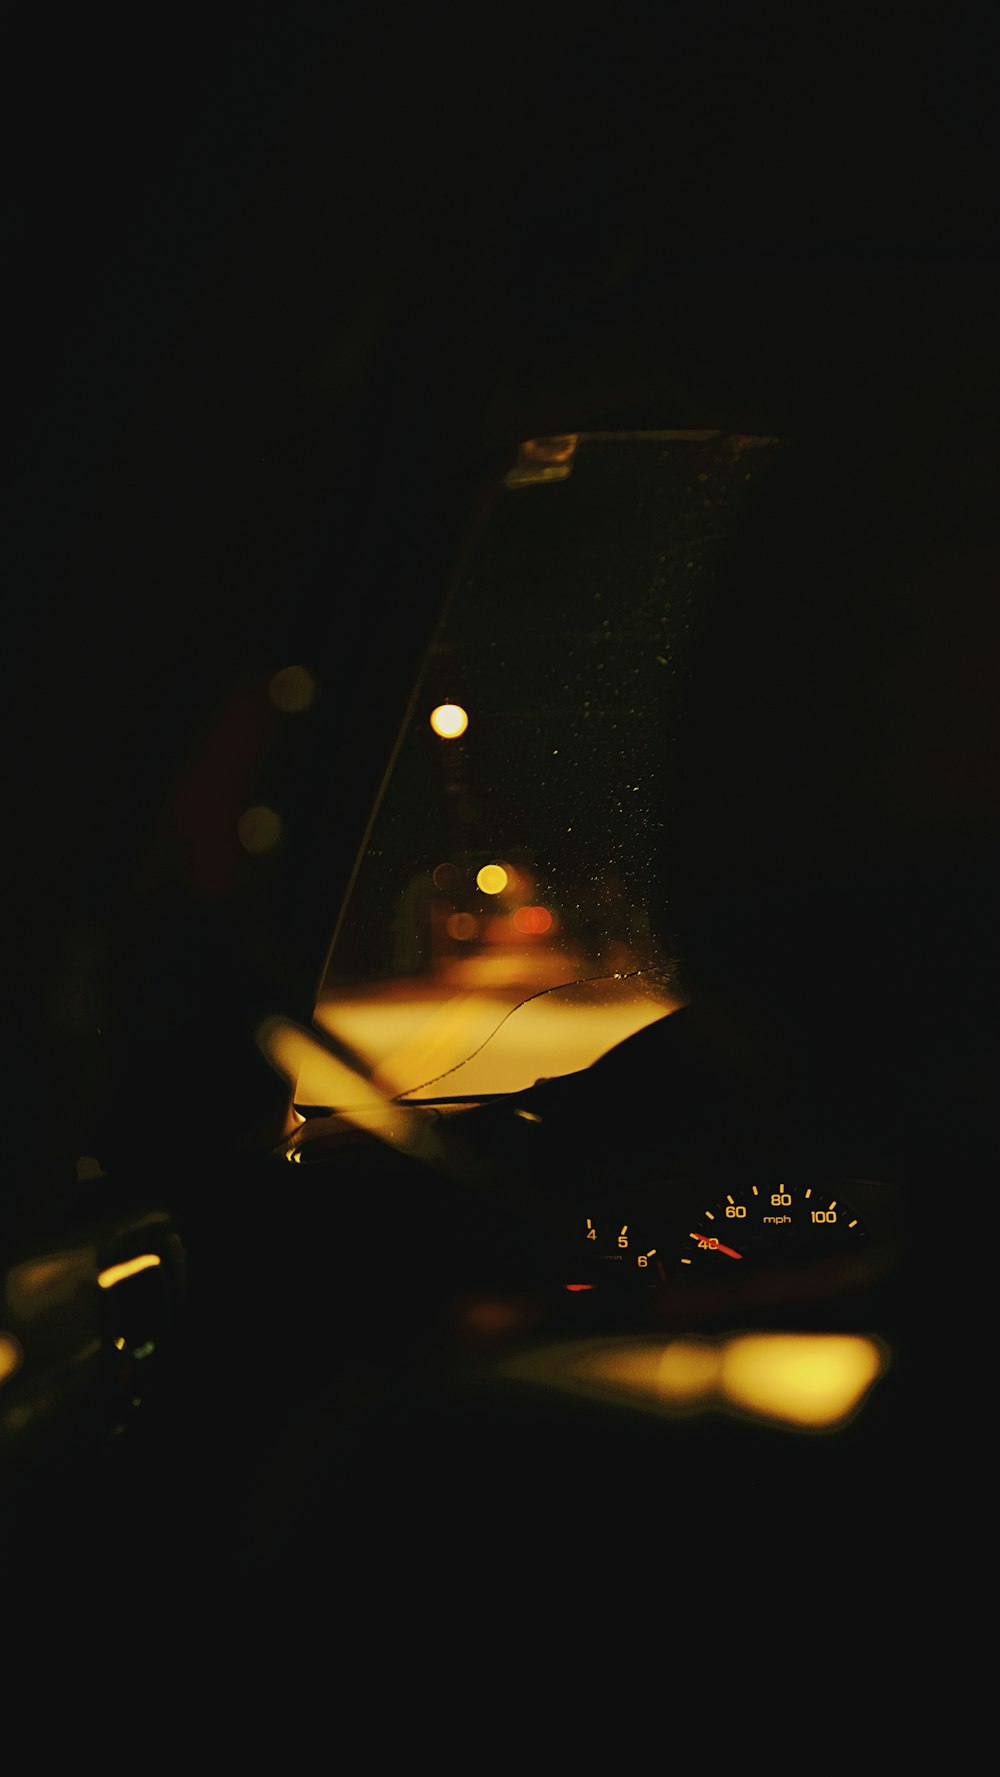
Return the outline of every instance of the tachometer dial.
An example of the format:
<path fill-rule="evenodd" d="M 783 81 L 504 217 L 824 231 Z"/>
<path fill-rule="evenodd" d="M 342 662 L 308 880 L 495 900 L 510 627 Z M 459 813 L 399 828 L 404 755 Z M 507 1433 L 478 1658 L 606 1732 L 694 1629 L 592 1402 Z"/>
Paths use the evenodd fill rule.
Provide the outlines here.
<path fill-rule="evenodd" d="M 664 1268 L 656 1240 L 649 1237 L 648 1230 L 619 1216 L 582 1216 L 575 1228 L 573 1243 L 577 1256 L 578 1279 L 569 1280 L 569 1288 L 577 1281 L 584 1286 L 625 1284 L 655 1287 L 664 1281 Z"/>
<path fill-rule="evenodd" d="M 683 1267 L 713 1266 L 719 1271 L 764 1264 L 769 1266 L 834 1255 L 852 1247 L 865 1236 L 859 1216 L 834 1186 L 792 1183 L 784 1180 L 740 1186 L 711 1198 L 691 1219 L 677 1259 Z"/>

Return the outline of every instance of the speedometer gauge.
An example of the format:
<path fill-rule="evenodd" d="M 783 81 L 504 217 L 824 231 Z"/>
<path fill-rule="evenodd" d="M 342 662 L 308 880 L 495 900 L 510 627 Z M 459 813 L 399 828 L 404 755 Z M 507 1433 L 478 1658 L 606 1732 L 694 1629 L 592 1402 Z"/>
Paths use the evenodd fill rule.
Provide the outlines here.
<path fill-rule="evenodd" d="M 676 1258 L 682 1267 L 714 1267 L 720 1271 L 764 1264 L 768 1266 L 830 1256 L 852 1249 L 865 1235 L 860 1218 L 834 1185 L 799 1184 L 781 1180 L 742 1185 L 711 1198 L 691 1217 Z"/>

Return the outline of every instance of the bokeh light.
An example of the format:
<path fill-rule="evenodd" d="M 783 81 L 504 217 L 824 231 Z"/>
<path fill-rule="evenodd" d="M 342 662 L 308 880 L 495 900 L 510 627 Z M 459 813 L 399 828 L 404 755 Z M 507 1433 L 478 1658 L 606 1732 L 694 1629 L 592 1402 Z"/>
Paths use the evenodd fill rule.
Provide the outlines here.
<path fill-rule="evenodd" d="M 459 1319 L 463 1329 L 480 1336 L 501 1336 L 522 1330 L 537 1320 L 537 1314 L 530 1303 L 519 1297 L 515 1298 L 482 1298 L 471 1301 L 460 1313 Z"/>
<path fill-rule="evenodd" d="M 524 441 L 521 447 L 522 454 L 531 459 L 550 464 L 563 464 L 571 461 L 576 451 L 579 434 L 568 434 L 540 438 Z"/>
<path fill-rule="evenodd" d="M 12 1376 L 21 1365 L 23 1354 L 19 1340 L 11 1333 L 0 1333 L 0 1383 Z"/>
<path fill-rule="evenodd" d="M 316 682 L 311 673 L 302 665 L 291 665 L 277 672 L 270 682 L 268 689 L 271 700 L 284 713 L 297 714 L 309 708 L 316 698 Z"/>
<path fill-rule="evenodd" d="M 805 1431 L 837 1429 L 849 1421 L 887 1365 L 888 1355 L 877 1341 L 862 1335 L 758 1333 L 734 1335 L 724 1339 L 675 1339 L 664 1345 L 628 1336 L 577 1352 L 563 1344 L 525 1353 L 504 1367 L 510 1372 L 557 1387 L 605 1398 L 607 1390 L 653 1409 L 684 1413 L 729 1409 L 761 1422 Z"/>
<path fill-rule="evenodd" d="M 457 704 L 445 703 L 434 708 L 429 718 L 432 729 L 442 738 L 457 738 L 465 732 L 469 724 L 469 718 L 466 710 Z"/>
<path fill-rule="evenodd" d="M 883 1369 L 882 1355 L 873 1341 L 859 1335 L 799 1334 L 747 1334 L 730 1340 L 724 1350 L 721 1376 L 723 1393 L 735 1406 L 794 1425 L 824 1427 L 838 1424 L 854 1410 Z"/>
<path fill-rule="evenodd" d="M 489 895 L 500 895 L 508 885 L 508 872 L 500 864 L 486 864 L 477 872 L 476 883 L 482 892 Z"/>
<path fill-rule="evenodd" d="M 446 923 L 446 929 L 449 936 L 460 941 L 469 941 L 477 936 L 478 922 L 473 916 L 465 912 L 457 912 L 450 915 Z"/>
<path fill-rule="evenodd" d="M 513 924 L 518 931 L 525 935 L 540 935 L 550 930 L 553 924 L 552 916 L 548 909 L 539 905 L 528 905 L 518 908 L 513 915 Z"/>
<path fill-rule="evenodd" d="M 265 806 L 253 806 L 244 811 L 236 825 L 240 842 L 246 851 L 255 855 L 263 854 L 274 849 L 283 838 L 284 824 L 280 815 L 274 810 Z"/>
<path fill-rule="evenodd" d="M 456 865 L 450 862 L 444 862 L 436 867 L 432 874 L 432 879 L 436 888 L 440 891 L 446 893 L 453 893 L 458 888 L 460 881 L 460 873 Z"/>

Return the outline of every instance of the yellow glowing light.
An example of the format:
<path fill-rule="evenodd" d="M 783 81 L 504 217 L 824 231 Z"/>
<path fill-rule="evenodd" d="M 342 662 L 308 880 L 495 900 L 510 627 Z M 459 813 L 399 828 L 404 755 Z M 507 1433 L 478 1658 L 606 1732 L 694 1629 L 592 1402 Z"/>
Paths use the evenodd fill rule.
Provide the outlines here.
<path fill-rule="evenodd" d="M 468 729 L 469 717 L 465 709 L 456 704 L 446 703 L 435 707 L 429 718 L 432 729 L 442 738 L 458 738 Z"/>
<path fill-rule="evenodd" d="M 664 1349 L 657 1368 L 656 1385 L 659 1391 L 669 1399 L 678 1403 L 691 1402 L 709 1397 L 714 1393 L 720 1373 L 720 1352 L 717 1346 L 708 1341 L 676 1340 Z"/>
<path fill-rule="evenodd" d="M 322 1093 L 316 1101 L 334 1108 L 339 1116 L 390 1146 L 434 1161 L 439 1157 L 440 1145 L 425 1112 L 392 1101 L 384 1091 L 338 1056 L 330 1053 L 313 1033 L 278 1015 L 263 1020 L 256 1033 L 258 1046 L 272 1067 L 291 1084 L 296 1098 L 299 1079 L 308 1069 L 312 1092 Z M 302 1152 L 298 1147 L 286 1151 L 286 1158 L 295 1160 Z"/>
<path fill-rule="evenodd" d="M 254 806 L 245 810 L 237 822 L 237 830 L 240 842 L 246 851 L 255 855 L 263 854 L 275 848 L 281 841 L 284 831 L 284 824 L 280 815 L 274 810 L 265 806 Z"/>
<path fill-rule="evenodd" d="M 547 1379 L 556 1384 L 590 1392 L 592 1384 L 596 1383 L 599 1389 L 609 1387 L 619 1394 L 657 1396 L 660 1392 L 660 1366 L 663 1348 L 657 1343 L 622 1340 L 610 1345 L 600 1342 L 590 1350 L 582 1349 L 578 1352 L 565 1347 L 565 1355 L 569 1360 L 563 1373 L 559 1374 L 559 1361 Z M 555 1356 L 561 1361 L 563 1354 L 556 1348 Z"/>
<path fill-rule="evenodd" d="M 648 1397 L 651 1401 L 677 1409 L 709 1404 L 717 1394 L 721 1367 L 721 1350 L 717 1343 L 709 1340 L 677 1339 L 666 1345 L 656 1342 L 623 1340 L 610 1345 L 597 1345 L 574 1361 L 575 1381 L 588 1380 L 609 1386 L 628 1395 Z"/>
<path fill-rule="evenodd" d="M 290 1103 L 286 1113 L 283 1130 L 283 1134 L 286 1138 L 292 1135 L 304 1124 L 306 1120 L 302 1113 L 297 1110 L 294 1105 Z"/>
<path fill-rule="evenodd" d="M 504 479 L 507 486 L 514 488 L 537 482 L 567 479 L 572 467 L 579 435 L 572 434 L 533 439 L 522 442 L 518 450 L 517 460 Z"/>
<path fill-rule="evenodd" d="M 277 672 L 269 683 L 268 691 L 272 702 L 285 713 L 293 714 L 300 713 L 311 706 L 316 696 L 316 683 L 311 673 L 302 665 L 291 665 Z"/>
<path fill-rule="evenodd" d="M 13 1334 L 0 1334 L 0 1385 L 18 1370 L 22 1361 L 22 1349 L 20 1343 Z"/>
<path fill-rule="evenodd" d="M 493 896 L 501 894 L 507 886 L 509 878 L 508 873 L 500 864 L 487 864 L 478 871 L 476 879 L 477 885 L 483 893 Z"/>
<path fill-rule="evenodd" d="M 559 464 L 570 462 L 577 448 L 579 434 L 568 434 L 567 435 L 553 436 L 525 441 L 521 447 L 525 456 L 547 463 Z"/>
<path fill-rule="evenodd" d="M 867 1391 L 883 1372 L 888 1358 L 875 1340 L 848 1334 L 741 1334 L 723 1340 L 679 1339 L 666 1343 L 630 1338 L 558 1345 L 512 1359 L 504 1366 L 511 1374 L 566 1390 L 649 1410 L 683 1414 L 728 1408 L 755 1419 L 802 1430 L 827 1430 L 844 1424 L 861 1404 Z"/>
<path fill-rule="evenodd" d="M 97 1279 L 98 1285 L 103 1289 L 108 1289 L 122 1281 L 147 1269 L 159 1266 L 161 1262 L 160 1255 L 153 1253 L 146 1253 L 119 1264 L 108 1267 L 99 1273 Z"/>
<path fill-rule="evenodd" d="M 729 1340 L 722 1355 L 721 1391 L 733 1405 L 795 1425 L 822 1427 L 836 1424 L 852 1413 L 883 1369 L 883 1358 L 873 1341 L 859 1336 L 815 1334 L 748 1334 Z"/>

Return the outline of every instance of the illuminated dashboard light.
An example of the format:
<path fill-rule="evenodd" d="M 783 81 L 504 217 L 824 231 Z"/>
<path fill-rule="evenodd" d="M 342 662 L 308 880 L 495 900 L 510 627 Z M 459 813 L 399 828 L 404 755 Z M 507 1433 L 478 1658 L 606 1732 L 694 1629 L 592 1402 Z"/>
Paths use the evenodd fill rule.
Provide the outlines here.
<path fill-rule="evenodd" d="M 551 914 L 543 905 L 522 906 L 513 913 L 513 924 L 518 931 L 525 935 L 540 935 L 550 930 L 553 923 Z"/>
<path fill-rule="evenodd" d="M 660 1360 L 657 1378 L 658 1389 L 669 1399 L 678 1403 L 691 1402 L 709 1397 L 715 1390 L 720 1375 L 720 1356 L 718 1347 L 710 1343 L 691 1340 L 676 1340 L 666 1347 Z"/>
<path fill-rule="evenodd" d="M 147 1269 L 159 1266 L 161 1262 L 160 1255 L 153 1253 L 146 1253 L 119 1264 L 108 1267 L 99 1273 L 97 1279 L 98 1285 L 103 1289 L 109 1289 L 122 1281 Z"/>
<path fill-rule="evenodd" d="M 648 1411 L 687 1414 L 724 1408 L 757 1421 L 799 1430 L 835 1430 L 854 1416 L 869 1389 L 887 1367 L 888 1355 L 875 1339 L 856 1335 L 762 1333 L 737 1335 L 724 1339 L 677 1339 L 665 1344 L 634 1338 L 576 1341 L 517 1355 L 502 1366 L 508 1374 L 592 1398 L 611 1399 Z M 569 1283 L 563 1287 L 574 1292 L 590 1286 Z"/>
<path fill-rule="evenodd" d="M 463 707 L 449 702 L 435 707 L 429 716 L 430 724 L 435 733 L 445 739 L 459 738 L 467 729 L 469 724 L 468 714 Z"/>
<path fill-rule="evenodd" d="M 722 1354 L 721 1386 L 724 1397 L 735 1406 L 798 1426 L 827 1427 L 840 1423 L 852 1413 L 884 1368 L 884 1358 L 872 1339 L 853 1335 L 804 1334 L 745 1334 L 728 1341 Z"/>
<path fill-rule="evenodd" d="M 478 871 L 476 879 L 477 885 L 483 893 L 493 896 L 501 894 L 507 886 L 509 879 L 507 870 L 498 864 L 486 864 Z"/>

